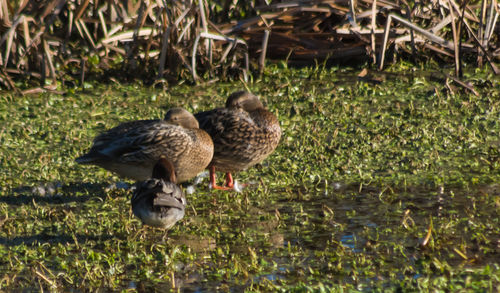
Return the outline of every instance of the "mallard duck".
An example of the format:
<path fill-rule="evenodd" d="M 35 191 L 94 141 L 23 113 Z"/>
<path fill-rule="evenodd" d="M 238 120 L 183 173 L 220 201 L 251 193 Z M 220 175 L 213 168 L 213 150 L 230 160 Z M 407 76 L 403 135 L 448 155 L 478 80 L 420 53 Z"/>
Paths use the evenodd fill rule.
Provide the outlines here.
<path fill-rule="evenodd" d="M 151 179 L 137 183 L 136 188 L 131 199 L 132 210 L 135 215 L 146 225 L 164 229 L 169 229 L 178 221 L 183 218 L 185 211 L 186 199 L 181 189 L 176 184 L 176 178 L 173 164 L 164 158 L 161 158 L 154 166 Z"/>
<path fill-rule="evenodd" d="M 162 157 L 169 159 L 175 168 L 178 182 L 183 182 L 195 176 L 207 167 L 213 157 L 213 144 L 209 135 L 198 127 L 198 122 L 191 113 L 182 108 L 172 108 L 166 114 L 164 120 L 142 120 L 123 123 L 99 135 L 94 139 L 93 144 L 88 153 L 76 159 L 76 163 L 96 165 L 116 173 L 121 176 L 137 180 L 145 180 L 150 178 L 155 163 Z"/>
<path fill-rule="evenodd" d="M 227 100 L 225 108 L 220 108 L 195 114 L 201 129 L 205 130 L 212 138 L 214 145 L 214 157 L 209 165 L 210 177 L 210 182 L 213 188 L 227 190 L 234 188 L 234 182 L 231 173 L 244 170 L 262 161 L 274 151 L 280 141 L 281 133 L 279 122 L 274 114 L 265 109 L 259 98 L 251 93 L 243 91 L 238 91 L 230 95 Z M 225 187 L 216 185 L 215 171 L 220 171 L 226 173 L 226 178 Z"/>

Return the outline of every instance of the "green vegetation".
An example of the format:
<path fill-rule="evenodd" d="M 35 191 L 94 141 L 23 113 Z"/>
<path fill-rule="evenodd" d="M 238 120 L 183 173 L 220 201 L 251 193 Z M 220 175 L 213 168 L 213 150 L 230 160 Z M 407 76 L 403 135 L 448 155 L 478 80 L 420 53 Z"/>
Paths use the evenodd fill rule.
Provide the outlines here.
<path fill-rule="evenodd" d="M 168 232 L 168 240 L 163 243 L 161 231 L 143 227 L 130 211 L 130 190 L 116 187 L 120 179 L 97 167 L 75 165 L 74 158 L 89 148 L 92 138 L 101 131 L 126 120 L 160 118 L 171 106 L 182 106 L 194 112 L 222 105 L 229 93 L 245 86 L 240 83 L 194 86 L 180 85 L 164 91 L 137 85 L 88 85 L 86 90 L 65 95 L 46 94 L 21 97 L 3 93 L 0 101 L 0 290 L 70 290 L 108 287 L 114 290 L 161 291 L 174 290 L 173 286 L 186 290 L 281 291 L 419 291 L 495 291 L 500 289 L 499 217 L 500 209 L 500 94 L 498 77 L 483 71 L 466 74 L 465 79 L 473 83 L 480 96 L 474 96 L 439 77 L 425 75 L 408 68 L 397 67 L 369 81 L 358 81 L 357 71 L 342 69 L 290 69 L 277 65 L 267 68 L 261 79 L 248 85 L 250 90 L 260 95 L 282 123 L 283 137 L 278 150 L 258 167 L 235 175 L 238 181 L 253 183 L 241 193 L 208 190 L 206 179 L 188 199 L 187 216 Z"/>

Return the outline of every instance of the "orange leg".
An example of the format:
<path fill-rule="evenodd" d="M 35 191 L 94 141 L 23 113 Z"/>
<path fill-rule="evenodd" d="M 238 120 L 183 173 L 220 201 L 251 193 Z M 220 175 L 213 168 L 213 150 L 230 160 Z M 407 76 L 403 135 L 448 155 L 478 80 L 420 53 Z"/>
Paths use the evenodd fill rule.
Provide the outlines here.
<path fill-rule="evenodd" d="M 230 188 L 233 189 L 234 189 L 234 181 L 232 176 L 230 172 L 227 172 L 226 175 L 226 179 L 225 186 Z M 240 183 L 239 185 L 243 188 L 247 187 L 249 185 L 245 183 Z"/>
<path fill-rule="evenodd" d="M 226 175 L 226 179 L 225 186 L 232 189 L 234 186 L 234 181 L 230 172 L 227 172 Z"/>
<path fill-rule="evenodd" d="M 226 176 L 226 186 L 219 186 L 216 184 L 216 180 L 215 165 L 214 167 L 213 165 L 209 167 L 210 177 L 210 183 L 213 189 L 226 190 L 233 190 L 233 181 L 231 176 L 228 172 L 229 176 L 229 177 Z M 230 179 L 231 186 L 229 188 L 228 183 L 228 178 L 231 178 Z"/>

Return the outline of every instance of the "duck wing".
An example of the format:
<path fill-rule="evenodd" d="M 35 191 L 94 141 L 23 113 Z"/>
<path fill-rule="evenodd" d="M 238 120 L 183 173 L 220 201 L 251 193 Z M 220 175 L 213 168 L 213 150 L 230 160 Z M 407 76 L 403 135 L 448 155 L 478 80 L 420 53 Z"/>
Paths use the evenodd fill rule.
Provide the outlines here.
<path fill-rule="evenodd" d="M 136 121 L 131 121 L 119 124 L 119 125 L 100 134 L 93 140 L 93 144 L 91 150 L 98 150 L 102 148 L 106 148 L 107 145 L 120 138 L 137 129 L 143 129 L 147 127 L 156 123 L 160 122 L 162 120 L 138 120 Z"/>
<path fill-rule="evenodd" d="M 251 118 L 248 113 L 242 110 L 231 110 L 224 108 L 214 109 L 214 110 L 197 113 L 195 116 L 199 123 L 201 129 L 205 130 L 210 135 L 214 141 L 225 138 L 230 140 L 239 136 L 238 132 L 246 133 L 246 135 L 257 132 L 258 127 Z"/>
<path fill-rule="evenodd" d="M 214 153 L 222 160 L 222 156 L 240 156 L 245 160 L 250 160 L 253 156 L 252 151 L 258 144 L 263 143 L 262 130 L 253 120 L 248 113 L 242 110 L 231 110 L 223 108 L 213 110 L 199 113 L 194 116 L 199 120 L 200 128 L 204 130 L 211 136 L 214 143 L 215 149 Z"/>
<path fill-rule="evenodd" d="M 136 187 L 137 188 L 132 197 L 131 201 L 133 205 L 138 203 L 141 200 L 147 199 L 152 201 L 152 206 L 157 207 L 172 207 L 177 208 L 183 210 L 185 205 L 185 200 L 183 200 L 184 196 L 180 188 L 173 183 L 164 181 L 163 179 L 157 179 L 153 178 L 142 182 L 137 184 Z"/>
<path fill-rule="evenodd" d="M 193 143 L 193 138 L 182 127 L 170 124 L 160 120 L 144 120 L 124 123 L 100 135 L 95 139 L 92 147 L 88 154 L 77 159 L 77 161 L 85 156 L 100 159 L 115 160 L 122 163 L 137 163 L 147 161 L 156 160 L 162 156 L 173 159 L 179 157 L 191 147 Z"/>
<path fill-rule="evenodd" d="M 154 206 L 163 207 L 171 207 L 176 208 L 182 210 L 185 208 L 180 199 L 175 198 L 174 196 L 169 194 L 159 193 L 160 194 L 156 194 L 156 196 L 154 199 L 153 204 Z"/>

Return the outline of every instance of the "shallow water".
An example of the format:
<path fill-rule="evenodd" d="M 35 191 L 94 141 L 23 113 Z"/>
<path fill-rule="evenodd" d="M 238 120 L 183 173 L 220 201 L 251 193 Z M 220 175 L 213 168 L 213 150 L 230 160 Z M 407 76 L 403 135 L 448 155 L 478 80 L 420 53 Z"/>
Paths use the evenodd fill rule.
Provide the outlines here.
<path fill-rule="evenodd" d="M 429 250 L 440 255 L 439 262 L 471 269 L 500 263 L 500 253 L 466 253 L 470 259 L 464 259 L 451 247 L 427 248 L 421 244 L 429 225 L 429 218 L 433 216 L 433 238 L 439 238 L 441 234 L 447 238 L 453 235 L 451 241 L 454 245 L 472 240 L 460 227 L 453 227 L 454 231 L 442 231 L 451 220 L 467 216 L 471 203 L 485 196 L 498 198 L 500 194 L 500 185 L 486 185 L 473 190 L 431 190 L 416 187 L 406 191 L 384 191 L 370 188 L 359 191 L 359 186 L 346 186 L 342 184 L 342 188 L 327 186 L 327 194 L 324 189 L 303 196 L 311 195 L 314 200 L 295 199 L 279 202 L 267 208 L 250 210 L 243 220 L 226 223 L 229 231 L 244 231 L 248 235 L 253 235 L 249 242 L 230 237 L 221 239 L 189 237 L 179 234 L 168 240 L 169 244 L 183 246 L 203 257 L 204 266 L 212 267 L 218 264 L 210 262 L 217 247 L 225 247 L 231 254 L 250 255 L 252 250 L 263 252 L 257 261 L 273 264 L 272 268 L 247 279 L 239 286 L 231 285 L 230 291 L 236 292 L 253 284 L 279 284 L 302 280 L 303 276 L 315 271 L 325 275 L 321 278 L 324 284 L 355 284 L 360 289 L 370 291 L 372 284 L 393 286 L 393 278 L 418 280 L 428 274 L 426 268 L 421 268 L 421 263 L 427 261 Z M 201 292 L 226 288 L 226 281 L 209 281 L 210 275 L 201 273 L 188 263 L 179 265 L 175 281 L 175 287 L 187 292 Z M 378 258 L 384 259 L 385 270 L 373 267 L 371 277 L 355 279 L 348 273 L 357 268 L 349 263 L 341 263 L 340 274 L 331 274 L 331 265 L 343 257 L 356 261 L 366 259 L 370 262 Z M 498 211 L 484 207 L 477 212 L 483 220 L 490 217 L 498 217 Z M 397 267 L 405 267 L 405 272 L 397 272 Z M 412 237 L 408 237 L 408 230 L 414 231 Z M 147 283 L 142 283 L 143 289 L 149 288 Z M 170 283 L 165 283 L 166 288 L 172 288 Z M 492 243 L 491 249 L 499 249 Z M 377 249 L 383 245 L 386 249 Z M 239 275 L 235 280 L 241 281 Z"/>

